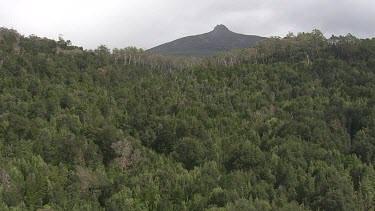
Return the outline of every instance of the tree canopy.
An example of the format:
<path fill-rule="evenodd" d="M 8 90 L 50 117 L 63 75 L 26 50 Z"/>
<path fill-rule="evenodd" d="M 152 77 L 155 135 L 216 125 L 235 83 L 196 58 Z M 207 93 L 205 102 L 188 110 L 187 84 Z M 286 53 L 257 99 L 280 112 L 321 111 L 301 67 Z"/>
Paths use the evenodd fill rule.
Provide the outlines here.
<path fill-rule="evenodd" d="M 57 41 L 33 35 L 26 37 L 10 29 L 0 28 L 0 210 L 373 210 L 375 202 L 375 39 L 360 39 L 351 35 L 326 38 L 317 29 L 310 33 L 289 34 L 284 38 L 272 37 L 257 44 L 254 48 L 235 50 L 210 57 L 177 57 L 156 55 L 134 47 L 110 50 L 103 45 L 94 50 L 85 50 L 61 38 Z"/>

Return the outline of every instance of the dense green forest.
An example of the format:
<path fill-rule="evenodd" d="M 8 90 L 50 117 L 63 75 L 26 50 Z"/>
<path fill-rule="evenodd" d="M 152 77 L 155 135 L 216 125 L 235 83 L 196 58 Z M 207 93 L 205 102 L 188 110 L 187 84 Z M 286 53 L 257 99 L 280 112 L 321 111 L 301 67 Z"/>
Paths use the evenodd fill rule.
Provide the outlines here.
<path fill-rule="evenodd" d="M 351 35 L 326 38 L 317 29 L 310 33 L 289 34 L 284 38 L 272 37 L 249 49 L 235 50 L 210 57 L 167 57 L 149 53 L 133 47 L 110 50 L 105 46 L 100 46 L 95 50 L 84 50 L 61 38 L 57 41 L 33 35 L 26 37 L 11 29 L 0 28 L 0 210 L 244 210 L 375 210 L 375 39 L 359 39 Z"/>

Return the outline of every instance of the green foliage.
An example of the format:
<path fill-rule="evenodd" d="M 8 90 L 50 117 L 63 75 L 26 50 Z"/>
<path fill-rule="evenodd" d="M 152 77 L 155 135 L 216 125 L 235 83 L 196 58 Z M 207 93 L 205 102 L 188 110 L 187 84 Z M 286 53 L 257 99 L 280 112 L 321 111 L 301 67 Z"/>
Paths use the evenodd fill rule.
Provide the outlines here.
<path fill-rule="evenodd" d="M 34 36 L 24 37 L 13 30 L 0 28 L 0 210 L 244 210 L 372 210 L 375 206 L 375 108 L 375 39 L 357 39 L 351 35 L 326 38 L 319 31 L 266 39 L 254 48 L 223 53 L 214 57 L 196 58 L 162 57 L 133 47 L 111 50 L 103 45 L 92 51 L 74 46 L 60 37 L 59 42 Z"/>
<path fill-rule="evenodd" d="M 205 155 L 204 154 L 204 145 L 198 140 L 190 138 L 182 138 L 175 146 L 174 155 L 178 161 L 184 164 L 187 169 L 191 169 L 196 166 L 200 165 L 203 161 Z"/>

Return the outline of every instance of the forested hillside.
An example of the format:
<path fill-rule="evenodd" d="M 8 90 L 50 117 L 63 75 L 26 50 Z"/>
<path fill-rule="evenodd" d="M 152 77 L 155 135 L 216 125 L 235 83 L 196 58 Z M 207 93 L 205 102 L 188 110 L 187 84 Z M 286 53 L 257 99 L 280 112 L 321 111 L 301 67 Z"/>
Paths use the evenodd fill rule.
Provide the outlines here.
<path fill-rule="evenodd" d="M 206 58 L 165 57 L 134 48 L 108 50 L 104 45 L 94 50 L 84 50 L 61 38 L 57 41 L 33 36 L 25 37 L 10 29 L 0 28 L 0 210 L 237 210 L 374 210 L 375 201 L 375 39 L 359 39 L 351 35 L 326 38 L 317 29 L 310 33 L 290 34 L 284 38 L 274 37 L 263 41 L 253 48 L 233 51 Z"/>

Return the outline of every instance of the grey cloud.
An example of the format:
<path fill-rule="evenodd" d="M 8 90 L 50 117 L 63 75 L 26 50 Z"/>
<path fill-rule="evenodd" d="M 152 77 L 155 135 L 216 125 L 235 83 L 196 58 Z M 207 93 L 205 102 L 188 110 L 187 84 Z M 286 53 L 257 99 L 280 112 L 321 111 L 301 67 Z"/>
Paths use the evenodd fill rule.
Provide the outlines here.
<path fill-rule="evenodd" d="M 129 0 L 125 1 L 115 0 L 108 0 L 104 2 L 99 0 L 67 0 L 63 6 L 59 0 L 37 0 L 32 3 L 26 0 L 3 0 L 0 16 L 0 26 L 13 27 L 26 35 L 33 33 L 43 36 L 47 36 L 56 39 L 58 34 L 64 34 L 64 38 L 72 40 L 74 44 L 83 46 L 87 48 L 94 48 L 101 44 L 105 44 L 111 48 L 117 47 L 122 48 L 130 45 L 145 48 L 149 48 L 184 36 L 202 33 L 212 30 L 216 24 L 225 24 L 233 31 L 246 34 L 254 34 L 264 36 L 284 36 L 290 31 L 295 32 L 310 31 L 316 28 L 322 30 L 326 35 L 351 33 L 361 37 L 375 37 L 375 2 L 371 0 L 268 0 L 261 1 L 249 0 L 192 0 L 188 1 L 172 0 L 160 0 L 156 1 L 148 0 Z"/>

